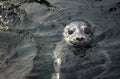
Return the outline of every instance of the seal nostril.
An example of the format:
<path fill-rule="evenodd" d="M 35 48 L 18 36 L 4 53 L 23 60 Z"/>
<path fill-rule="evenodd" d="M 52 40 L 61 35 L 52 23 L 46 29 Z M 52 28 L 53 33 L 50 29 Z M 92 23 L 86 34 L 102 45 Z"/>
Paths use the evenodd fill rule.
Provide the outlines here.
<path fill-rule="evenodd" d="M 76 38 L 76 40 L 80 41 L 84 40 L 83 36 L 82 38 Z"/>

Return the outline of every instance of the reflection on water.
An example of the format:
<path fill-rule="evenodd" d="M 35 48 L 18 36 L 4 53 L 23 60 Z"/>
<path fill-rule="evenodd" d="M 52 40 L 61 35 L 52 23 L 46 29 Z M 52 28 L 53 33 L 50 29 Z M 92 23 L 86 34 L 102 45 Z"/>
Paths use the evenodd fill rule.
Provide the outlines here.
<path fill-rule="evenodd" d="M 33 60 L 36 55 L 37 52 L 36 51 L 35 43 L 28 40 L 24 40 L 17 35 L 18 34 L 7 32 L 0 32 L 0 79 L 17 79 L 15 78 L 19 79 L 23 79 L 32 69 L 33 67 Z"/>
<path fill-rule="evenodd" d="M 119 29 L 120 23 L 120 4 L 119 0 L 110 0 L 112 1 L 106 0 L 74 0 L 76 1 L 70 0 L 18 0 L 1 0 L 0 3 L 0 57 L 0 79 L 32 79 L 50 79 L 54 71 L 53 68 L 53 61 L 52 57 L 54 49 L 57 43 L 58 42 L 62 40 L 62 34 L 64 26 L 73 20 L 79 19 L 83 19 L 89 21 L 92 25 L 92 26 L 96 27 L 95 32 L 95 40 L 99 45 L 103 46 L 104 50 L 108 51 L 112 61 L 112 67 L 110 71 L 105 76 L 106 79 L 119 79 L 120 77 L 120 65 L 119 60 L 120 56 L 119 52 L 120 52 L 119 48 L 120 42 L 120 32 L 119 34 L 120 28 Z"/>

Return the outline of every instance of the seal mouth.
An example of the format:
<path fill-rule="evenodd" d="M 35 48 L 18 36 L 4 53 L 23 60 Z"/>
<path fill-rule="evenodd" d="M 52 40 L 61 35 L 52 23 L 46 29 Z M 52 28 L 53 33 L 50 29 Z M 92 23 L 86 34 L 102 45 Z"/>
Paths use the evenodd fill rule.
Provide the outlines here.
<path fill-rule="evenodd" d="M 74 46 L 85 47 L 91 45 L 91 41 L 87 41 L 83 40 L 84 41 L 70 41 L 71 45 Z"/>
<path fill-rule="evenodd" d="M 76 46 L 84 45 L 85 41 L 70 41 L 70 43 Z"/>

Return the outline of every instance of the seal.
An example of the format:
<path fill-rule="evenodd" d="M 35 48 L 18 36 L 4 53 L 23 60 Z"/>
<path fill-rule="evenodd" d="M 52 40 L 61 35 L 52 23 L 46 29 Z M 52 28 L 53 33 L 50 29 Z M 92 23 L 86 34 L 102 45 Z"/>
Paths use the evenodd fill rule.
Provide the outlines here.
<path fill-rule="evenodd" d="M 55 49 L 53 59 L 54 57 L 54 64 L 55 72 L 52 77 L 52 79 L 102 79 L 104 78 L 106 73 L 109 71 L 111 62 L 110 58 L 106 51 L 102 50 L 102 49 L 99 45 L 95 44 L 93 40 L 94 34 L 93 27 L 92 29 L 91 23 L 90 25 L 87 21 L 81 20 L 79 21 L 74 21 L 70 23 L 64 28 L 64 32 L 63 33 L 64 39 L 60 42 L 58 44 Z"/>

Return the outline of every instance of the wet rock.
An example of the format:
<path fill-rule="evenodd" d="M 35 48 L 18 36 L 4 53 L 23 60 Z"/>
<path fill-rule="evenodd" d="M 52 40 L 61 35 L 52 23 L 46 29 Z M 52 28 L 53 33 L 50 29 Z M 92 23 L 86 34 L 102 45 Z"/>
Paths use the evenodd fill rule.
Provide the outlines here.
<path fill-rule="evenodd" d="M 19 9 L 20 5 L 17 5 L 11 4 L 7 2 L 3 3 L 1 3 L 0 8 L 0 23 L 1 29 L 6 27 L 7 25 L 7 30 L 9 26 L 13 26 L 13 27 L 18 24 L 22 22 L 24 19 L 26 15 L 26 12 L 25 11 L 20 9 L 20 7 Z"/>

